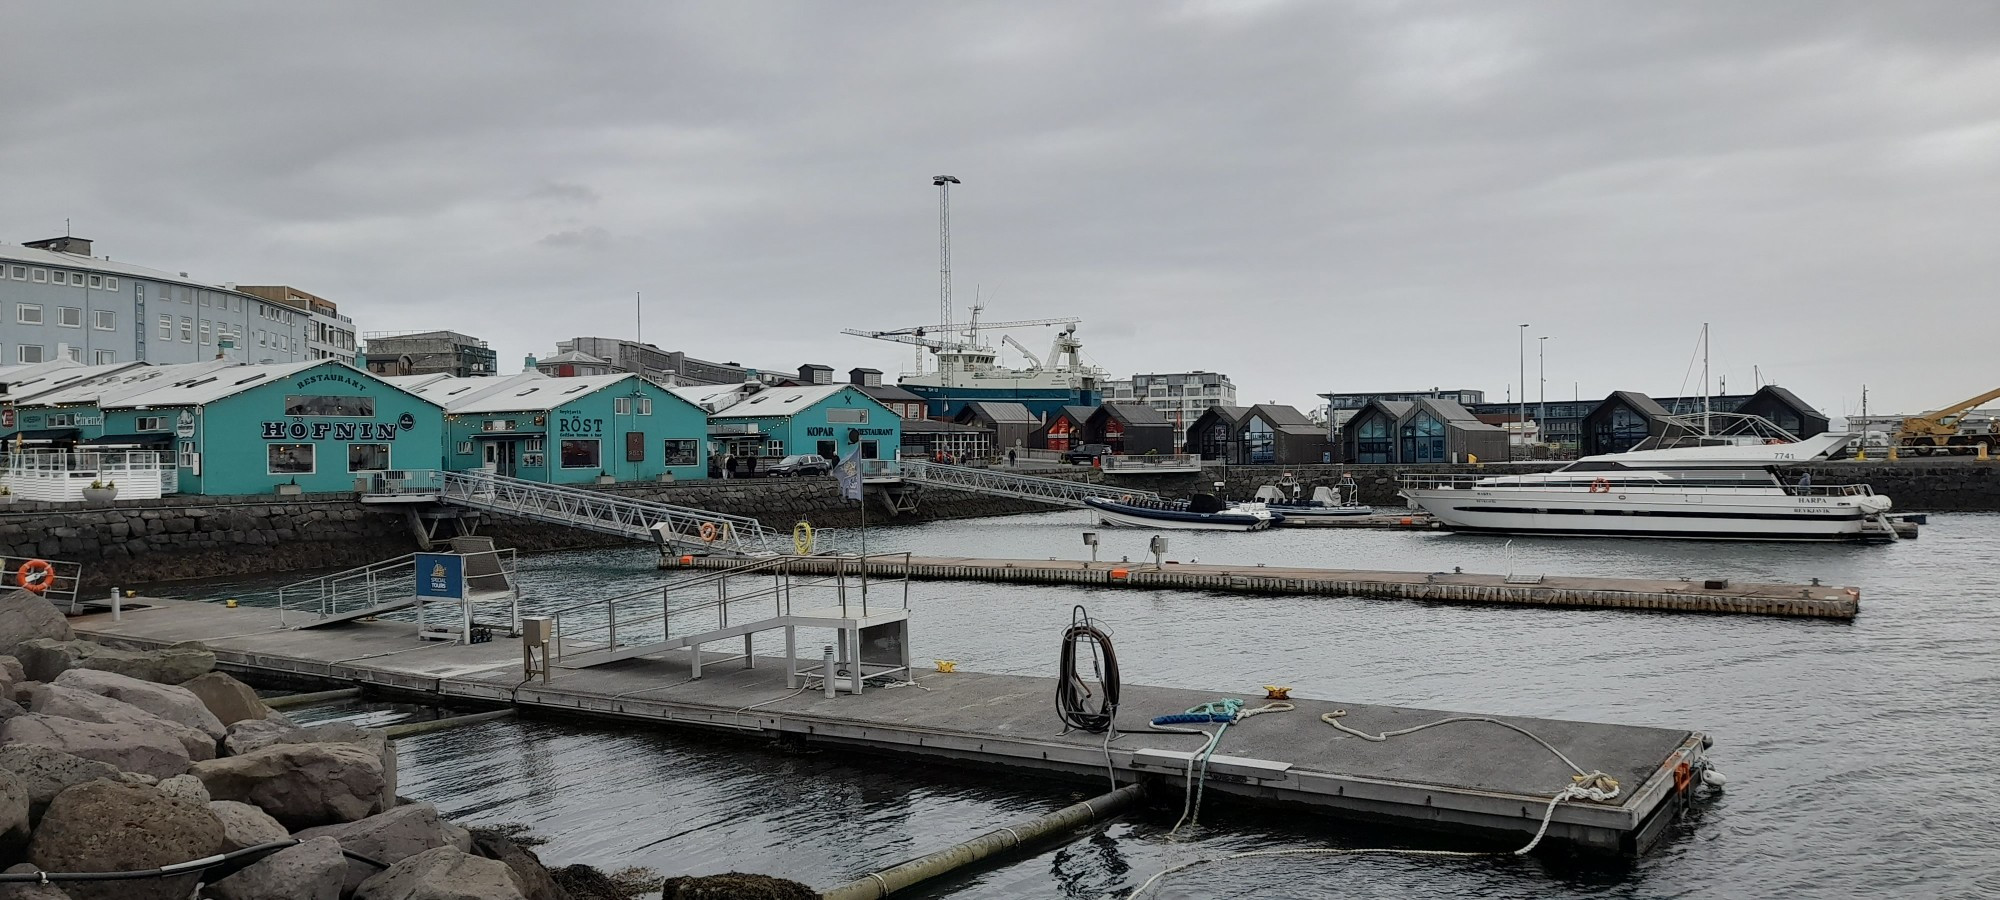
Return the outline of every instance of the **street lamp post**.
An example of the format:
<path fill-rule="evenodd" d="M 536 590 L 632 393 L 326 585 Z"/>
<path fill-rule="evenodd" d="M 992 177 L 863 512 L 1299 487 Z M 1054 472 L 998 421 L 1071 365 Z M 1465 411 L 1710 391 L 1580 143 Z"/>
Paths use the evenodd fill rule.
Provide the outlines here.
<path fill-rule="evenodd" d="M 1516 383 L 1524 389 L 1518 397 L 1517 432 L 1522 444 L 1522 451 L 1526 451 L 1525 429 L 1525 334 L 1530 325 L 1525 323 L 1519 326 L 1517 344 L 1519 368 L 1519 379 Z"/>
<path fill-rule="evenodd" d="M 1546 342 L 1549 336 L 1539 336 L 1538 341 L 1538 402 L 1540 406 L 1538 413 L 1538 428 L 1545 424 L 1547 420 L 1546 403 Z"/>

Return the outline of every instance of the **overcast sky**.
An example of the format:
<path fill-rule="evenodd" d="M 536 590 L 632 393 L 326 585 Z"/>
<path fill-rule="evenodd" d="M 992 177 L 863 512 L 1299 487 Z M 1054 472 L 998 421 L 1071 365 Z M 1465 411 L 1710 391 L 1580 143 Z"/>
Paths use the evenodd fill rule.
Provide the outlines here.
<path fill-rule="evenodd" d="M 1517 325 L 1528 322 L 1527 378 L 1535 398 L 1535 336 L 1548 335 L 1548 395 L 1682 391 L 1702 321 L 1713 322 L 1713 364 L 1734 392 L 1751 388 L 1754 367 L 1837 417 L 1854 409 L 1867 382 L 1873 412 L 1930 409 L 2000 383 L 2000 2 L 1539 3 L 1509 2 L 757 3 L 126 3 L 7 4 L 0 35 L 0 240 L 60 235 L 65 219 L 112 258 L 220 282 L 291 284 L 334 300 L 364 331 L 453 328 L 491 340 L 506 372 L 571 335 L 632 336 L 634 291 L 644 293 L 646 341 L 757 367 L 910 368 L 908 348 L 838 334 L 934 323 L 938 314 L 936 174 L 953 173 L 954 286 L 962 309 L 983 296 L 989 320 L 1081 316 L 1087 355 L 1116 375 L 1209 368 L 1232 376 L 1243 402 L 1310 403 L 1314 392 L 1469 387 L 1500 400 L 1517 380 Z M 1042 353 L 1051 335 L 1037 328 L 1016 336 Z"/>

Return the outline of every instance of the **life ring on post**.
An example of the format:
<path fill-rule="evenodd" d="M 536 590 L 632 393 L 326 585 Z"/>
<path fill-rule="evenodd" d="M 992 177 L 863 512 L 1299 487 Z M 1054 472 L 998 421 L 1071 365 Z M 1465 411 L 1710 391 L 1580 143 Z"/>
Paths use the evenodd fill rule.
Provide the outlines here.
<path fill-rule="evenodd" d="M 1592 481 L 1588 490 L 1592 493 L 1609 493 L 1612 486 L 1608 478 L 1602 477 L 1598 477 Z"/>
<path fill-rule="evenodd" d="M 810 556 L 813 552 L 815 540 L 815 532 L 809 521 L 801 520 L 795 526 L 793 530 L 794 550 L 801 556 Z"/>
<path fill-rule="evenodd" d="M 717 526 L 712 522 L 704 522 L 700 527 L 699 532 L 701 539 L 706 543 L 712 543 L 716 541 L 718 534 Z"/>
<path fill-rule="evenodd" d="M 40 559 L 31 559 L 21 565 L 16 573 L 18 586 L 35 594 L 43 594 L 51 587 L 55 578 L 55 568 L 50 562 Z"/>

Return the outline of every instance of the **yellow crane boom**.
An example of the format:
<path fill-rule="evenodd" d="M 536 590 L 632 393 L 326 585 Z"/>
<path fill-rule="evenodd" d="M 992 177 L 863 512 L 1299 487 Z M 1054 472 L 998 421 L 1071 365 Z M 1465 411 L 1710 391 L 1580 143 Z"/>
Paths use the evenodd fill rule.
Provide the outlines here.
<path fill-rule="evenodd" d="M 1996 388 L 1961 402 L 1917 416 L 1905 417 L 1896 436 L 1896 443 L 1900 445 L 1927 442 L 1935 446 L 1944 446 L 1961 434 L 1959 424 L 1964 414 L 1987 402 L 2000 398 L 2000 388 Z"/>

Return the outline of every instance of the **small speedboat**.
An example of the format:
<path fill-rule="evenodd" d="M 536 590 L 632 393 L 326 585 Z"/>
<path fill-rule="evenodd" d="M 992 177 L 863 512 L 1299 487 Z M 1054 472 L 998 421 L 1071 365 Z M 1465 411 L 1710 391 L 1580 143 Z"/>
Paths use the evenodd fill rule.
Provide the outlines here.
<path fill-rule="evenodd" d="M 1342 490 L 1338 493 L 1326 486 L 1316 487 L 1310 499 L 1288 498 L 1276 487 L 1271 485 L 1261 486 L 1256 495 L 1268 508 L 1284 517 L 1296 517 L 1305 518 L 1371 515 L 1375 513 L 1374 507 L 1357 504 L 1358 487 L 1348 491 L 1355 484 L 1350 477 L 1342 481 Z"/>
<path fill-rule="evenodd" d="M 1096 512 L 1101 523 L 1111 526 L 1188 530 L 1256 531 L 1268 528 L 1283 518 L 1261 503 L 1230 504 L 1210 494 L 1196 494 L 1184 501 L 1158 500 L 1124 497 L 1116 499 L 1089 497 L 1082 501 Z"/>

